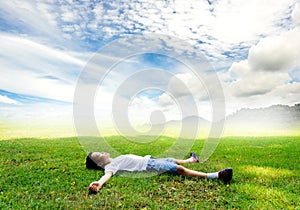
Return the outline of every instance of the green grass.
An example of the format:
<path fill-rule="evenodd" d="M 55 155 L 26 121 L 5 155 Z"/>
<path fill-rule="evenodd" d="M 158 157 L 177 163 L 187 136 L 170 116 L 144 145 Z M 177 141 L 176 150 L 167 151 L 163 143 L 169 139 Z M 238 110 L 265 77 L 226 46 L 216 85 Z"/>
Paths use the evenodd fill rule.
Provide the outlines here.
<path fill-rule="evenodd" d="M 87 188 L 90 182 L 97 180 L 104 172 L 85 169 L 85 159 L 86 153 L 76 138 L 46 139 L 21 139 L 0 141 L 0 172 L 1 176 L 0 183 L 0 209 L 299 209 L 300 179 L 300 137 L 236 137 L 222 139 L 217 149 L 208 161 L 203 164 L 187 164 L 188 168 L 204 171 L 215 171 L 231 166 L 234 170 L 234 177 L 231 185 L 225 185 L 220 181 L 168 175 L 166 174 L 144 178 L 133 178 L 117 175 L 107 182 L 97 195 L 89 195 Z M 173 139 L 164 136 L 156 141 L 144 144 L 138 144 L 127 141 L 123 138 L 115 136 L 108 138 L 108 142 L 118 151 L 124 153 L 134 153 L 142 155 L 149 154 L 156 155 L 162 152 L 172 144 Z M 199 154 L 203 145 L 203 140 L 197 140 L 192 150 Z"/>

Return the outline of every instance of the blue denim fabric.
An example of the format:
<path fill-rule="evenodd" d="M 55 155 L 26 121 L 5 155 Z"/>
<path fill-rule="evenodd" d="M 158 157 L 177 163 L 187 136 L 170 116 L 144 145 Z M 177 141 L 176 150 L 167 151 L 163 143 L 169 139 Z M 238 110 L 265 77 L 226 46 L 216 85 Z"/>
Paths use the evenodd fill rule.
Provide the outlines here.
<path fill-rule="evenodd" d="M 165 172 L 176 173 L 178 165 L 172 160 L 174 159 L 168 158 L 160 158 L 156 159 L 151 157 L 147 164 L 146 170 L 148 171 L 164 173 Z"/>

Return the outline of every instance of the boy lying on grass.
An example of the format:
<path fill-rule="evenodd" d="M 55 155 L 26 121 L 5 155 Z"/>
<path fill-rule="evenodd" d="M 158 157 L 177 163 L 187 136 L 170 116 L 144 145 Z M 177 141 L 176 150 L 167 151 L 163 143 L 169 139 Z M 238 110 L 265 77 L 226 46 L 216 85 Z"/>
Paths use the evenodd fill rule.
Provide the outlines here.
<path fill-rule="evenodd" d="M 100 179 L 99 181 L 92 182 L 89 186 L 89 191 L 92 193 L 97 193 L 104 183 L 110 179 L 114 175 L 118 172 L 123 171 L 133 172 L 140 171 L 157 172 L 162 173 L 167 172 L 173 174 L 177 174 L 187 176 L 193 176 L 201 178 L 217 178 L 222 180 L 226 183 L 230 181 L 233 173 L 231 167 L 217 172 L 211 173 L 205 173 L 198 171 L 188 169 L 180 165 L 183 164 L 193 162 L 199 162 L 196 153 L 191 153 L 189 158 L 185 160 L 179 160 L 171 158 L 154 158 L 149 155 L 143 157 L 131 154 L 121 155 L 115 158 L 110 158 L 110 154 L 105 152 L 90 152 L 86 158 L 86 168 L 91 169 L 99 170 L 104 169 L 105 173 Z"/>

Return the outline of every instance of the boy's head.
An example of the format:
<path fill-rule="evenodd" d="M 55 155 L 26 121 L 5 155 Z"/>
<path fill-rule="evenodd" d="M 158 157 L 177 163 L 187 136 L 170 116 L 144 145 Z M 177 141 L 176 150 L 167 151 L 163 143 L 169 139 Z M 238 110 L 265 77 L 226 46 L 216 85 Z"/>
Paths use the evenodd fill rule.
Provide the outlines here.
<path fill-rule="evenodd" d="M 104 166 L 110 163 L 110 157 L 109 153 L 101 152 L 90 152 L 86 158 L 86 168 L 91 169 L 100 170 L 104 168 Z"/>

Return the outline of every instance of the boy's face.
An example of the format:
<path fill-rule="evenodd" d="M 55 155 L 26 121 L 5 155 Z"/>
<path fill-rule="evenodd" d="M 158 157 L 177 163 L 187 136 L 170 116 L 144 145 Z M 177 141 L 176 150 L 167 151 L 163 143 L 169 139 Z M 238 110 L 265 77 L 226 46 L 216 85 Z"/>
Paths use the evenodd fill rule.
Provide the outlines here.
<path fill-rule="evenodd" d="M 109 153 L 103 152 L 93 152 L 91 156 L 92 156 L 93 160 L 94 158 L 95 160 L 101 158 L 99 157 L 107 156 L 109 159 Z"/>
<path fill-rule="evenodd" d="M 93 152 L 91 155 L 92 159 L 96 162 L 98 166 L 103 167 L 110 162 L 110 154 L 105 152 Z"/>

